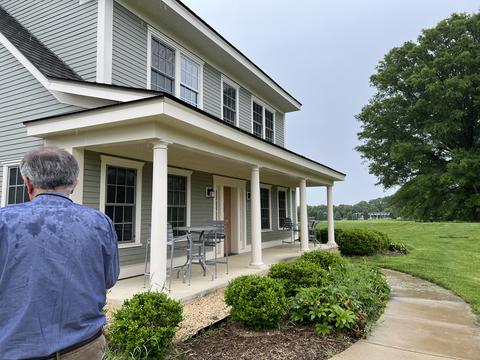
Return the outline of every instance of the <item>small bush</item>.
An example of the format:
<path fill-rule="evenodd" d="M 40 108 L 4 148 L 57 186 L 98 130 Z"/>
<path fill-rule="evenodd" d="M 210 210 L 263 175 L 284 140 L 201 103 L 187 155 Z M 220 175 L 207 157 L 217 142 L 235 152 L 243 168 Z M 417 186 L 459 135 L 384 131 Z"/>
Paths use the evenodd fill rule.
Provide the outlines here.
<path fill-rule="evenodd" d="M 409 251 L 407 247 L 404 243 L 398 243 L 392 242 L 391 244 L 390 242 L 388 249 L 389 251 L 405 255 L 409 253 Z"/>
<path fill-rule="evenodd" d="M 298 260 L 290 263 L 279 263 L 274 265 L 270 268 L 269 277 L 280 280 L 285 290 L 285 293 L 287 297 L 295 296 L 299 289 L 307 287 L 320 287 L 324 285 L 328 282 L 328 272 L 324 270 L 321 266 L 315 263 L 307 261 Z"/>
<path fill-rule="evenodd" d="M 346 256 L 367 256 L 372 255 L 386 251 L 390 242 L 389 236 L 376 230 L 354 229 L 346 229 L 336 236 L 336 241 L 342 254 Z"/>
<path fill-rule="evenodd" d="M 318 239 L 321 243 L 326 244 L 328 241 L 328 229 L 326 228 L 321 228 L 319 231 L 317 228 L 317 241 Z M 343 230 L 341 229 L 336 229 L 334 230 L 335 238 L 336 238 L 342 234 Z"/>
<path fill-rule="evenodd" d="M 248 276 L 242 276 L 231 281 L 225 291 L 225 302 L 232 307 L 230 314 L 232 319 L 240 322 L 249 328 L 256 329 L 271 328 L 276 327 L 282 323 L 285 317 L 288 308 L 284 290 L 280 281 L 267 277 L 263 277 L 252 275 Z"/>
<path fill-rule="evenodd" d="M 121 308 L 113 314 L 113 321 L 109 328 L 108 335 L 109 340 L 120 351 L 136 359 L 162 359 L 170 346 L 178 326 L 182 319 L 182 307 L 179 302 L 170 299 L 164 294 L 156 292 L 146 292 L 134 295 L 132 299 L 125 301 Z"/>
<path fill-rule="evenodd" d="M 324 269 L 324 270 L 328 270 L 335 266 L 347 263 L 343 257 L 336 253 L 319 250 L 312 250 L 314 251 L 307 252 L 300 257 L 300 261 L 306 261 L 314 263 L 318 265 Z"/>

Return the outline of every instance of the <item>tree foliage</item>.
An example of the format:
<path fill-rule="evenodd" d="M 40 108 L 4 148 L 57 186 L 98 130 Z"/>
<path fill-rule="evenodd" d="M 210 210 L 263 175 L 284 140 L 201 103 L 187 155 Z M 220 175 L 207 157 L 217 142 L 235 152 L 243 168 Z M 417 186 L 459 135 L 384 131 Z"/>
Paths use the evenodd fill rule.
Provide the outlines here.
<path fill-rule="evenodd" d="M 363 125 L 358 135 L 363 144 L 356 148 L 369 163 L 369 169 L 384 187 L 402 186 L 392 198 L 392 203 L 402 216 L 424 220 L 480 220 L 480 140 L 480 15 L 454 14 L 431 29 L 423 30 L 416 43 L 408 42 L 388 52 L 377 67 L 377 71 L 370 79 L 371 85 L 377 89 L 376 93 L 356 117 Z"/>
<path fill-rule="evenodd" d="M 336 220 L 352 220 L 369 219 L 369 213 L 382 212 L 390 213 L 390 217 L 395 218 L 396 214 L 390 203 L 390 197 L 382 197 L 384 198 L 379 198 L 368 201 L 362 201 L 353 205 L 346 205 L 344 204 L 334 205 L 334 216 Z M 315 217 L 316 220 L 327 220 L 327 205 L 317 205 L 315 206 L 307 206 L 307 212 L 309 217 Z"/>

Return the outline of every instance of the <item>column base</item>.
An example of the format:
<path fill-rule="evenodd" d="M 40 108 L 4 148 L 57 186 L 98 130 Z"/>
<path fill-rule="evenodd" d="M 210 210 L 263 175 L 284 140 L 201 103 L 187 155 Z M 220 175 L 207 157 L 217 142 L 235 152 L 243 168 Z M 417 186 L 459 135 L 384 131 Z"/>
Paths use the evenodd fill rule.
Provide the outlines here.
<path fill-rule="evenodd" d="M 304 253 L 311 251 L 311 249 L 309 248 L 305 248 L 307 249 L 300 249 L 298 252 L 303 254 Z"/>
<path fill-rule="evenodd" d="M 252 269 L 256 269 L 261 270 L 265 269 L 268 267 L 262 262 L 260 263 L 250 263 L 248 266 L 248 268 Z"/>
<path fill-rule="evenodd" d="M 320 248 L 323 250 L 329 250 L 338 249 L 338 245 L 334 242 L 332 243 L 330 243 L 322 244 Z"/>

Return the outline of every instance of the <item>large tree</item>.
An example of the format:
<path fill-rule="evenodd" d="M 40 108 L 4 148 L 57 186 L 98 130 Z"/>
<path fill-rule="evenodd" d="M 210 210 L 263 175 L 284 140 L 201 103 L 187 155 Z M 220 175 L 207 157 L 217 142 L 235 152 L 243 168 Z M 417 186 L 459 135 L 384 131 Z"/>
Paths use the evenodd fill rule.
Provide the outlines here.
<path fill-rule="evenodd" d="M 433 28 L 424 30 L 416 42 L 408 42 L 389 51 L 378 65 L 375 74 L 370 77 L 371 84 L 378 91 L 356 117 L 361 123 L 361 130 L 358 135 L 362 143 L 357 149 L 369 163 L 369 169 L 385 188 L 401 186 L 391 201 L 402 216 L 423 220 L 480 220 L 480 15 L 454 14 Z"/>

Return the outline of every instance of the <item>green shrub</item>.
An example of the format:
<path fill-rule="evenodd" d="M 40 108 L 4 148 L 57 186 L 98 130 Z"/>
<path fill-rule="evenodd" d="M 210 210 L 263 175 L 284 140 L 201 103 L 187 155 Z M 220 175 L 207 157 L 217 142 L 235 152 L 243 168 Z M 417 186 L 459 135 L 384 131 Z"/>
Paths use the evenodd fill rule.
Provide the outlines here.
<path fill-rule="evenodd" d="M 389 236 L 376 230 L 354 229 L 345 229 L 336 236 L 336 241 L 342 254 L 348 256 L 367 256 L 372 255 L 386 251 L 390 242 Z"/>
<path fill-rule="evenodd" d="M 182 319 L 182 307 L 180 303 L 170 299 L 164 294 L 156 292 L 144 292 L 146 293 L 135 294 L 132 299 L 125 301 L 121 308 L 114 313 L 112 323 L 109 328 L 108 335 L 109 340 L 120 352 L 125 353 L 136 359 L 160 359 L 164 356 L 172 341 L 178 326 Z"/>
<path fill-rule="evenodd" d="M 336 253 L 319 250 L 314 250 L 304 253 L 300 258 L 301 261 L 306 261 L 314 263 L 318 265 L 324 269 L 324 270 L 328 270 L 337 265 L 345 264 L 346 262 L 345 258 Z"/>
<path fill-rule="evenodd" d="M 328 229 L 326 228 L 320 228 L 322 229 L 317 229 L 317 234 L 316 232 L 317 240 L 319 240 L 321 243 L 326 244 L 328 241 Z M 340 235 L 343 231 L 342 229 L 334 229 L 335 238 Z"/>
<path fill-rule="evenodd" d="M 283 321 L 286 315 L 288 307 L 283 287 L 280 281 L 267 277 L 262 277 L 253 275 L 239 277 L 230 282 L 225 291 L 225 300 L 226 304 L 231 306 L 231 318 L 240 322 L 246 326 L 253 329 L 272 328 L 280 325 Z"/>
<path fill-rule="evenodd" d="M 269 277 L 280 280 L 285 290 L 285 293 L 287 297 L 295 296 L 299 289 L 307 287 L 319 287 L 325 285 L 328 281 L 328 272 L 319 265 L 308 261 L 299 260 L 291 263 L 279 263 L 272 266 L 269 272 Z"/>
<path fill-rule="evenodd" d="M 374 267 L 363 265 L 354 265 L 347 263 L 332 267 L 330 274 L 330 282 L 321 288 L 302 288 L 295 297 L 290 300 L 290 317 L 292 321 L 309 322 L 315 324 L 316 332 L 322 334 L 327 334 L 333 330 L 350 329 L 358 336 L 362 336 L 365 332 L 368 321 L 374 321 L 379 317 L 389 297 L 389 288 L 382 274 Z"/>
<path fill-rule="evenodd" d="M 389 244 L 388 250 L 392 252 L 394 252 L 405 255 L 409 253 L 408 247 L 403 243 L 399 243 L 393 242 Z"/>

